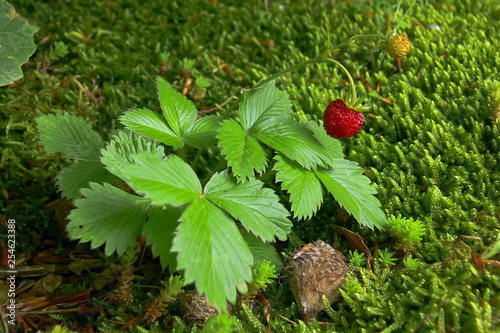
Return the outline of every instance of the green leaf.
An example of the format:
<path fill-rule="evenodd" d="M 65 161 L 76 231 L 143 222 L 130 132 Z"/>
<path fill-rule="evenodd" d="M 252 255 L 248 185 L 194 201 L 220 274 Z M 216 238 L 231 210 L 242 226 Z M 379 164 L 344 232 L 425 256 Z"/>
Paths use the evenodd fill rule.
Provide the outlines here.
<path fill-rule="evenodd" d="M 255 171 L 260 174 L 264 171 L 267 165 L 267 158 L 265 152 L 257 141 L 251 136 L 247 135 L 241 126 L 234 120 L 228 119 L 221 123 L 217 137 L 222 154 L 226 156 L 227 164 L 231 167 L 234 174 L 243 179 L 253 177 Z"/>
<path fill-rule="evenodd" d="M 197 115 L 196 107 L 194 105 L 191 101 L 181 94 L 173 89 L 163 78 L 157 76 L 157 85 L 160 104 L 164 115 L 171 129 L 175 132 L 178 137 L 182 137 L 186 131 L 196 119 Z"/>
<path fill-rule="evenodd" d="M 212 146 L 217 143 L 216 134 L 222 120 L 222 117 L 216 116 L 208 116 L 200 119 L 194 122 L 187 130 L 182 139 L 185 143 L 189 145 L 197 148 L 208 147 Z"/>
<path fill-rule="evenodd" d="M 309 121 L 304 124 L 308 129 L 312 131 L 315 138 L 326 148 L 330 155 L 332 159 L 342 158 L 343 153 L 342 152 L 342 147 L 339 140 L 332 137 L 327 134 L 323 127 L 316 122 Z"/>
<path fill-rule="evenodd" d="M 40 136 L 41 143 L 45 146 L 45 150 L 49 153 L 54 153 L 61 152 L 70 158 L 91 161 L 99 161 L 100 157 L 100 149 L 104 147 L 104 143 L 97 132 L 93 131 L 90 126 L 85 120 L 74 115 L 70 115 L 67 113 L 64 114 L 48 115 L 41 116 L 36 119 Z"/>
<path fill-rule="evenodd" d="M 291 111 L 291 104 L 287 93 L 279 90 L 275 86 L 275 81 L 271 81 L 257 89 L 251 90 L 245 95 L 244 99 L 239 108 L 239 115 L 242 125 L 247 133 L 256 124 L 267 120 L 271 118 L 282 117 L 289 118 Z"/>
<path fill-rule="evenodd" d="M 64 168 L 58 173 L 56 184 L 62 192 L 62 196 L 74 199 L 81 197 L 80 189 L 89 187 L 89 182 L 100 183 L 106 182 L 108 183 L 112 183 L 119 180 L 119 179 L 107 171 L 102 163 L 97 161 L 82 161 L 72 165 L 72 166 Z"/>
<path fill-rule="evenodd" d="M 111 173 L 121 178 L 123 178 L 122 170 L 124 165 L 134 163 L 132 156 L 133 155 L 142 151 L 148 151 L 154 154 L 159 160 L 165 156 L 163 147 L 158 145 L 157 143 L 147 138 L 141 136 L 133 132 L 125 133 L 125 131 L 120 131 L 117 137 L 116 134 L 113 140 L 105 147 L 107 148 L 101 150 L 102 158 L 101 156 L 101 161 Z"/>
<path fill-rule="evenodd" d="M 289 158 L 297 162 L 307 169 L 311 169 L 315 168 L 319 165 L 325 167 L 332 164 L 332 157 L 328 151 L 314 136 L 312 131 L 306 128 L 303 124 L 291 119 L 282 119 L 277 124 L 275 119 L 271 119 L 260 123 L 252 129 L 252 136 L 267 145 L 283 154 Z"/>
<path fill-rule="evenodd" d="M 172 251 L 177 252 L 178 269 L 185 269 L 185 283 L 196 282 L 196 288 L 200 294 L 204 293 L 209 301 L 214 303 L 220 311 L 226 308 L 226 299 L 234 303 L 236 299 L 236 287 L 245 292 L 246 282 L 252 279 L 251 266 L 253 262 L 253 257 L 234 222 L 229 216 L 209 201 L 200 197 L 196 197 L 183 213 L 172 246 Z"/>
<path fill-rule="evenodd" d="M 204 193 L 207 199 L 226 211 L 234 218 L 239 220 L 245 228 L 261 238 L 265 241 L 273 241 L 275 236 L 282 240 L 286 240 L 286 236 L 291 230 L 292 224 L 287 218 L 288 212 L 279 201 L 278 197 L 271 189 L 262 187 L 264 184 L 260 180 L 252 179 L 238 183 L 235 178 L 230 176 L 227 171 L 214 175 L 206 185 Z"/>
<path fill-rule="evenodd" d="M 493 244 L 493 245 L 486 255 L 482 258 L 484 259 L 487 259 L 492 257 L 497 254 L 500 253 L 500 233 L 499 233 L 496 240 Z"/>
<path fill-rule="evenodd" d="M 137 237 L 141 232 L 147 216 L 147 208 L 149 205 L 149 201 L 140 197 L 129 194 L 124 191 L 107 184 L 102 185 L 94 183 L 90 183 L 90 189 L 82 189 L 81 191 L 85 198 L 76 200 L 75 205 L 77 208 L 73 210 L 69 216 L 70 221 L 67 226 L 67 230 L 71 239 L 80 239 L 81 243 L 91 241 L 91 247 L 95 248 L 100 246 L 106 242 L 105 250 L 105 254 L 110 256 L 115 250 L 119 256 L 124 253 L 127 248 L 135 243 Z"/>
<path fill-rule="evenodd" d="M 153 256 L 160 256 L 160 262 L 164 270 L 168 265 L 170 273 L 173 273 L 176 269 L 176 253 L 171 252 L 171 248 L 175 229 L 178 225 L 178 221 L 184 209 L 170 206 L 161 207 L 155 206 L 151 206 L 148 211 L 148 219 L 143 228 L 143 233 L 145 231 L 146 243 L 152 245 L 152 250 Z"/>
<path fill-rule="evenodd" d="M 317 212 L 323 201 L 322 187 L 321 183 L 313 171 L 308 170 L 304 168 L 297 163 L 283 156 L 277 155 L 275 158 L 276 162 L 273 169 L 277 171 L 276 176 L 276 182 L 282 182 L 281 188 L 289 193 L 295 218 L 304 219 L 312 217 Z"/>
<path fill-rule="evenodd" d="M 6 1 L 0 0 L 0 86 L 4 86 L 10 84 L 23 77 L 22 65 L 27 62 L 36 49 L 36 46 L 33 41 L 33 34 L 38 31 L 37 27 L 28 24 L 28 21 L 18 15 L 13 6 Z"/>
<path fill-rule="evenodd" d="M 173 154 L 169 157 L 161 160 L 151 152 L 142 152 L 132 156 L 136 165 L 125 165 L 123 168 L 123 177 L 131 187 L 139 193 L 144 193 L 146 198 L 152 199 L 153 204 L 159 206 L 169 204 L 177 207 L 190 202 L 202 192 L 201 185 L 197 176 L 193 169 L 179 157 Z"/>
<path fill-rule="evenodd" d="M 170 127 L 163 117 L 152 111 L 147 109 L 137 109 L 126 112 L 126 113 L 119 117 L 121 123 L 128 128 L 133 131 L 154 140 L 165 144 L 171 146 L 175 149 L 182 147 L 183 143 L 181 139 Z"/>
<path fill-rule="evenodd" d="M 374 195 L 377 191 L 370 185 L 370 181 L 366 176 L 362 175 L 363 169 L 358 167 L 356 163 L 342 159 L 335 159 L 336 167 L 328 170 L 317 170 L 315 173 L 325 186 L 332 194 L 337 201 L 363 225 L 373 229 L 374 225 L 379 228 L 384 230 L 389 226 L 385 215 L 381 209 L 381 205 L 379 201 Z"/>
<path fill-rule="evenodd" d="M 270 261 L 275 267 L 278 272 L 283 266 L 283 261 L 277 252 L 274 246 L 268 243 L 263 242 L 261 239 L 248 232 L 244 229 L 240 229 L 242 236 L 249 248 L 252 253 L 254 259 L 254 263 L 261 262 L 265 260 Z"/>

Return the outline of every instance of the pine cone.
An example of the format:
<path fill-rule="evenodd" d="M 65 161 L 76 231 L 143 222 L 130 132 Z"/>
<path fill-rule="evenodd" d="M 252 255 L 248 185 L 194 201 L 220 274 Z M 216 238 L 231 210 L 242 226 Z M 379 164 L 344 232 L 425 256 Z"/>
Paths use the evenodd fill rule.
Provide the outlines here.
<path fill-rule="evenodd" d="M 331 304 L 338 299 L 340 286 L 345 282 L 346 276 L 350 269 L 345 262 L 342 254 L 327 244 L 322 241 L 316 241 L 305 246 L 295 253 L 292 261 L 288 266 L 289 272 L 288 276 L 290 284 L 290 288 L 298 305 L 300 315 L 307 324 L 311 319 L 315 318 L 320 311 L 324 310 L 324 305 L 321 296 L 325 295 Z"/>

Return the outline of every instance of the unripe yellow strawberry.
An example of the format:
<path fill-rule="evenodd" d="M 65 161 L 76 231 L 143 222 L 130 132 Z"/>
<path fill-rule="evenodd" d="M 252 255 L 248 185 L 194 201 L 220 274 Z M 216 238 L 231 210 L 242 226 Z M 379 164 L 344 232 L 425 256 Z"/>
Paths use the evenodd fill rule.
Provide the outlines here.
<path fill-rule="evenodd" d="M 385 49 L 386 51 L 389 55 L 390 56 L 395 59 L 400 59 L 408 54 L 410 50 L 411 45 L 407 37 L 402 35 L 397 35 L 393 36 L 387 41 Z"/>

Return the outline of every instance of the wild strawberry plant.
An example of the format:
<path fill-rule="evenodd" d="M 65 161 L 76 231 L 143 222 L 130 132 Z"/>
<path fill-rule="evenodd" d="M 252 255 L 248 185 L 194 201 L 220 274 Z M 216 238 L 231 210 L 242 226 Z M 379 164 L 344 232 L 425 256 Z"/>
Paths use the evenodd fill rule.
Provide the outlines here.
<path fill-rule="evenodd" d="M 41 142 L 49 153 L 59 152 L 78 162 L 60 172 L 56 181 L 63 195 L 73 200 L 76 208 L 70 213 L 67 228 L 70 238 L 90 243 L 95 248 L 105 244 L 105 255 L 123 254 L 128 247 L 134 245 L 139 235 L 144 235 L 155 256 L 159 256 L 163 268 L 183 271 L 185 283 L 195 283 L 197 289 L 220 309 L 225 309 L 226 299 L 234 303 L 237 290 L 244 293 L 252 275 L 251 267 L 256 262 L 266 259 L 277 265 L 282 264 L 271 243 L 277 239 L 285 241 L 292 228 L 291 217 L 298 220 L 311 218 L 321 206 L 326 190 L 365 227 L 386 229 L 387 221 L 368 178 L 362 175 L 363 169 L 353 162 L 343 159 L 340 142 L 326 133 L 324 128 L 313 121 L 301 122 L 294 119 L 288 94 L 276 88 L 274 79 L 279 75 L 315 61 L 331 61 L 342 68 L 351 81 L 351 90 L 343 100 L 354 112 L 363 111 L 348 71 L 332 57 L 330 49 L 319 56 L 262 81 L 244 95 L 235 115 L 231 117 L 202 116 L 191 101 L 176 91 L 160 76 L 157 80 L 157 89 L 162 115 L 147 109 L 136 109 L 124 113 L 119 120 L 126 127 L 106 143 L 83 119 L 67 114 L 46 115 L 37 119 Z M 291 212 L 281 203 L 277 194 L 262 181 L 264 175 L 275 175 L 274 179 L 289 196 Z M 205 165 L 200 166 L 203 155 Z"/>

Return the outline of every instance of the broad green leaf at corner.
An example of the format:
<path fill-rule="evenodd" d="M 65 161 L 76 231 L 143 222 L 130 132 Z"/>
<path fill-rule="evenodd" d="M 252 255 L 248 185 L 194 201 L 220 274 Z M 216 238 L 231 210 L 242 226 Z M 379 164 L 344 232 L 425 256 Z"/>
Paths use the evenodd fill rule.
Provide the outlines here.
<path fill-rule="evenodd" d="M 81 242 L 91 242 L 91 247 L 94 248 L 98 247 L 105 243 L 105 254 L 110 256 L 115 250 L 119 256 L 124 253 L 128 246 L 133 245 L 136 241 L 137 237 L 142 231 L 143 226 L 146 221 L 147 214 L 146 210 L 150 203 L 145 199 L 125 192 L 108 184 L 101 185 L 96 183 L 90 183 L 90 189 L 82 189 L 81 192 L 85 198 L 76 200 L 75 203 L 76 209 L 74 209 L 68 217 L 70 221 L 67 226 L 67 230 L 71 239 L 80 239 Z"/>
<path fill-rule="evenodd" d="M 162 160 L 160 160 L 154 153 L 144 151 L 131 157 L 134 159 L 135 164 L 128 164 L 123 167 L 123 177 L 130 186 L 139 193 L 145 194 L 146 197 L 152 200 L 153 204 L 160 206 L 169 204 L 176 207 L 190 202 L 202 192 L 201 184 L 194 170 L 178 156 L 172 155 Z"/>
<path fill-rule="evenodd" d="M 196 119 L 197 115 L 196 107 L 194 105 L 189 99 L 173 89 L 170 84 L 160 77 L 157 77 L 157 85 L 159 101 L 165 118 L 169 125 L 178 137 L 182 137 L 186 132 L 186 131 Z"/>
<path fill-rule="evenodd" d="M 4 86 L 22 78 L 23 74 L 21 67 L 24 63 L 28 62 L 29 58 L 36 50 L 36 46 L 33 40 L 34 33 L 38 31 L 38 27 L 29 25 L 27 20 L 19 16 L 11 4 L 4 0 L 0 0 L 0 86 Z"/>
<path fill-rule="evenodd" d="M 370 185 L 370 181 L 366 176 L 362 175 L 363 170 L 354 162 L 342 159 L 335 159 L 336 168 L 316 170 L 315 173 L 324 185 L 337 201 L 364 226 L 371 228 L 375 226 L 383 230 L 387 229 L 388 223 L 385 215 L 381 208 L 381 203 L 374 195 L 377 191 Z"/>
<path fill-rule="evenodd" d="M 251 179 L 238 183 L 234 177 L 230 176 L 227 171 L 217 174 L 212 177 L 205 187 L 204 193 L 207 199 L 230 214 L 233 218 L 238 219 L 246 229 L 267 242 L 273 241 L 275 237 L 281 240 L 286 240 L 287 235 L 291 230 L 292 224 L 287 217 L 289 213 L 279 201 L 278 197 L 270 188 L 263 188 L 263 183 L 255 179 Z"/>
<path fill-rule="evenodd" d="M 221 147 L 222 154 L 226 156 L 228 166 L 232 168 L 233 173 L 240 179 L 250 178 L 254 176 L 254 172 L 261 173 L 264 171 L 267 165 L 267 157 L 264 151 L 258 142 L 244 131 L 240 124 L 231 119 L 226 119 L 221 125 L 219 129 L 219 133 L 216 137 L 219 141 L 219 147 Z"/>
<path fill-rule="evenodd" d="M 172 251 L 177 253 L 178 269 L 185 269 L 185 283 L 195 282 L 199 294 L 205 293 L 209 302 L 214 303 L 219 310 L 226 310 L 226 301 L 235 302 L 237 288 L 245 292 L 246 282 L 251 280 L 252 276 L 251 267 L 253 263 L 253 257 L 234 222 L 228 215 L 209 201 L 198 196 L 186 209 L 180 218 L 181 222 L 177 229 L 173 242 Z"/>

